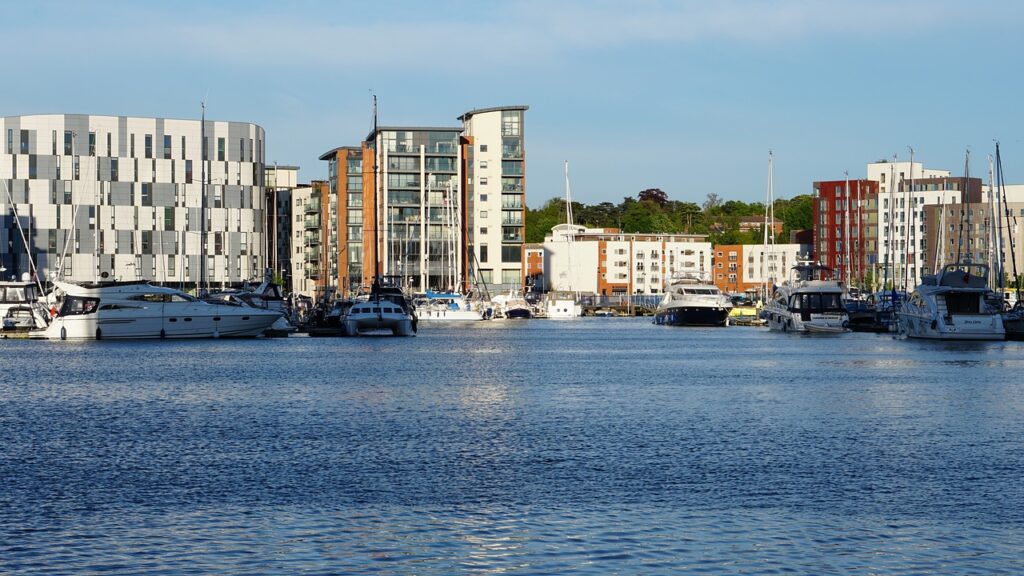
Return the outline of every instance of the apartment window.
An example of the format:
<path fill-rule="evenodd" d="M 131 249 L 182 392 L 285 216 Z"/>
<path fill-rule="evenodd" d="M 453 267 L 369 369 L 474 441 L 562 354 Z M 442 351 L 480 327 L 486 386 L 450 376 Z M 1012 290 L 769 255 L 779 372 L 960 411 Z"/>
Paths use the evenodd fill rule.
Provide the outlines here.
<path fill-rule="evenodd" d="M 479 229 L 481 235 L 486 235 L 488 232 L 488 228 L 486 227 L 482 227 Z"/>
<path fill-rule="evenodd" d="M 481 263 L 488 262 L 488 246 L 485 244 L 479 244 L 479 259 Z"/>
<path fill-rule="evenodd" d="M 163 159 L 171 159 L 171 143 L 172 137 L 169 135 L 164 135 L 163 140 Z"/>
<path fill-rule="evenodd" d="M 483 219 L 487 219 L 488 215 L 487 211 L 485 210 L 481 211 L 480 212 L 480 218 Z"/>
<path fill-rule="evenodd" d="M 29 154 L 29 130 L 20 130 L 20 154 Z"/>
<path fill-rule="evenodd" d="M 479 168 L 484 169 L 486 169 L 488 164 L 486 160 L 481 160 L 479 163 Z"/>
<path fill-rule="evenodd" d="M 7 154 L 13 154 L 13 129 L 8 128 L 7 133 Z"/>
<path fill-rule="evenodd" d="M 51 155 L 57 156 L 57 131 L 53 129 L 51 136 Z"/>
<path fill-rule="evenodd" d="M 96 156 L 96 132 L 90 132 L 88 138 L 88 156 Z"/>
<path fill-rule="evenodd" d="M 186 159 L 186 138 L 185 136 L 181 136 L 181 159 L 184 160 Z"/>
<path fill-rule="evenodd" d="M 486 194 L 481 194 L 480 197 L 480 202 L 487 202 L 488 198 L 488 195 Z"/>
<path fill-rule="evenodd" d="M 119 171 L 118 158 L 110 158 L 110 182 L 119 182 Z"/>
<path fill-rule="evenodd" d="M 485 144 L 481 144 L 479 148 L 480 152 L 487 152 L 487 150 L 488 146 Z"/>
<path fill-rule="evenodd" d="M 37 156 L 33 154 L 29 156 L 29 179 L 37 179 Z"/>
<path fill-rule="evenodd" d="M 74 136 L 72 131 L 64 131 L 64 154 L 69 156 L 73 154 L 73 142 Z"/>
<path fill-rule="evenodd" d="M 141 204 L 144 206 L 152 206 L 152 183 L 141 183 Z"/>
<path fill-rule="evenodd" d="M 219 137 L 217 140 L 217 161 L 225 161 L 225 138 Z"/>
<path fill-rule="evenodd" d="M 487 185 L 488 181 L 489 180 L 485 177 L 481 177 L 480 180 L 480 185 Z"/>
<path fill-rule="evenodd" d="M 185 160 L 185 172 L 186 184 L 193 183 L 193 171 L 192 160 Z"/>
<path fill-rule="evenodd" d="M 108 132 L 106 140 L 106 156 L 111 158 L 112 154 L 112 134 Z"/>
<path fill-rule="evenodd" d="M 145 158 L 149 159 L 153 158 L 153 136 L 150 134 L 145 134 L 145 148 L 144 150 Z"/>
<path fill-rule="evenodd" d="M 239 157 L 238 161 L 242 163 L 245 159 L 245 139 L 240 137 L 239 142 Z"/>

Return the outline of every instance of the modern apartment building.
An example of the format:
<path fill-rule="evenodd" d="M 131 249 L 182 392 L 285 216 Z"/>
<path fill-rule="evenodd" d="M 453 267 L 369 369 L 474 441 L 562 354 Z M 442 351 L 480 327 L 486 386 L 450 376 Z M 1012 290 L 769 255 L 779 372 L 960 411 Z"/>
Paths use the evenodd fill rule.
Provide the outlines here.
<path fill-rule="evenodd" d="M 713 245 L 713 281 L 720 290 L 731 293 L 758 291 L 767 284 L 769 288 L 790 278 L 790 269 L 800 261 L 810 259 L 810 246 L 797 244 L 778 244 L 766 246 L 762 244 L 749 244 L 747 245 Z"/>
<path fill-rule="evenodd" d="M 266 167 L 265 188 L 267 197 L 266 204 L 268 208 L 265 212 L 266 218 L 265 226 L 268 250 L 267 251 L 268 267 L 281 277 L 287 290 L 291 290 L 292 267 L 291 258 L 291 241 L 292 225 L 291 192 L 298 187 L 298 166 L 275 165 Z"/>
<path fill-rule="evenodd" d="M 881 160 L 867 165 L 867 180 L 878 182 L 877 246 L 873 277 L 873 287 L 879 287 L 887 280 L 900 287 L 905 286 L 912 288 L 917 285 L 925 272 L 924 263 L 927 223 L 923 218 L 925 205 L 940 204 L 945 196 L 945 202 L 960 201 L 958 186 L 948 170 L 928 169 L 919 162 Z M 930 181 L 925 185 L 919 181 Z"/>
<path fill-rule="evenodd" d="M 710 244 L 705 235 L 689 234 L 632 234 L 613 229 L 589 229 L 583 226 L 560 224 L 545 238 L 543 259 L 545 284 L 550 290 L 569 290 L 589 294 L 605 295 L 626 294 L 659 294 L 675 272 L 694 271 L 710 273 L 712 260 Z"/>
<path fill-rule="evenodd" d="M 8 275 L 18 275 L 37 266 L 40 276 L 61 277 L 76 282 L 143 279 L 192 289 L 200 285 L 219 285 L 261 277 L 265 264 L 264 129 L 251 123 L 189 120 L 119 116 L 53 114 L 0 117 L 0 182 L 0 213 L 3 217 L 0 262 Z"/>
<path fill-rule="evenodd" d="M 525 199 L 525 154 L 523 126 L 524 105 L 473 110 L 459 117 L 464 126 L 454 127 L 379 126 L 358 147 L 338 147 L 319 157 L 328 163 L 328 199 L 323 215 L 331 224 L 324 229 L 329 271 L 321 284 L 337 286 L 343 293 L 370 286 L 376 268 L 384 275 L 401 278 L 404 285 L 415 291 L 465 289 L 480 280 L 498 290 L 523 284 L 523 255 Z"/>
<path fill-rule="evenodd" d="M 879 183 L 870 179 L 844 180 L 814 182 L 814 248 L 817 261 L 833 270 L 837 279 L 849 285 L 860 285 L 874 277 L 877 254 L 878 200 Z"/>
<path fill-rule="evenodd" d="M 1015 261 L 1018 274 L 1024 273 L 1024 202 L 1009 202 L 996 208 L 986 203 L 952 204 L 925 206 L 926 219 L 936 225 L 927 228 L 927 245 L 932 247 L 925 255 L 925 268 L 927 273 L 936 273 L 945 265 L 967 260 L 989 265 L 994 281 L 999 273 L 1004 274 L 1004 287 L 1012 277 Z M 1007 225 L 1004 210 L 1009 210 L 1010 220 Z M 997 229 L 1001 244 L 995 242 Z"/>
<path fill-rule="evenodd" d="M 470 243 L 469 250 L 482 280 L 501 289 L 524 284 L 523 248 L 525 233 L 526 157 L 524 116 L 528 106 L 508 106 L 472 110 L 459 117 L 463 124 L 463 134 L 467 148 L 465 178 L 467 215 L 466 226 Z"/>

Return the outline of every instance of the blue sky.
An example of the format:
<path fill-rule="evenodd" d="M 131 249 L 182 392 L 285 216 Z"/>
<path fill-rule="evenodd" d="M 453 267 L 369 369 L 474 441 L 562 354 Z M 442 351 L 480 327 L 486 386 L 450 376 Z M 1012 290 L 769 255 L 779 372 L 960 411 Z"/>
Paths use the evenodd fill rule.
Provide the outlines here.
<path fill-rule="evenodd" d="M 458 125 L 456 117 L 468 109 L 511 104 L 527 104 L 528 205 L 535 206 L 562 193 L 562 160 L 570 161 L 574 198 L 584 202 L 618 201 L 648 187 L 660 187 L 673 199 L 701 202 L 708 193 L 746 201 L 762 200 L 766 186 L 767 150 L 775 150 L 776 198 L 811 192 L 812 181 L 863 176 L 865 163 L 897 154 L 904 160 L 911 145 L 926 166 L 962 172 L 964 149 L 972 148 L 972 174 L 982 174 L 995 137 L 1002 141 L 1007 180 L 1024 183 L 1024 120 L 1021 113 L 1024 2 L 938 0 L 626 2 L 568 1 L 551 2 L 24 2 L 5 5 L 4 85 L 0 93 L 0 114 L 82 113 L 195 118 L 205 96 L 209 118 L 257 122 L 267 130 L 267 161 L 301 166 L 301 180 L 326 177 L 326 166 L 317 156 L 336 146 L 358 143 L 371 126 L 370 89 L 378 94 L 382 124 Z"/>

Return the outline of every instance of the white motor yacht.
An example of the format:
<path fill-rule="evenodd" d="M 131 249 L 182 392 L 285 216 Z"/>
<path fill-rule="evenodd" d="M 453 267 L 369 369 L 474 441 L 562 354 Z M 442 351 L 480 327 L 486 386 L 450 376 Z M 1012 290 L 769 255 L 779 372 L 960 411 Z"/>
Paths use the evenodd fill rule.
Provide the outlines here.
<path fill-rule="evenodd" d="M 452 292 L 439 293 L 435 292 L 429 292 L 415 300 L 416 315 L 419 320 L 426 321 L 449 322 L 477 321 L 491 319 L 493 315 L 493 307 L 484 303 L 470 300 L 464 295 Z"/>
<path fill-rule="evenodd" d="M 281 316 L 279 312 L 231 305 L 220 305 L 208 303 L 175 289 L 151 285 L 144 282 L 121 282 L 81 285 L 55 281 L 61 307 L 46 329 L 30 332 L 32 338 L 50 339 L 185 338 L 249 337 L 260 335 Z"/>
<path fill-rule="evenodd" d="M 583 312 L 583 307 L 579 300 L 578 295 L 574 292 L 561 290 L 548 292 L 545 298 L 545 307 L 546 317 L 550 319 L 569 318 L 577 318 L 582 316 Z"/>
<path fill-rule="evenodd" d="M 281 287 L 273 282 L 270 272 L 265 273 L 264 281 L 254 289 L 247 288 L 226 290 L 213 293 L 204 299 L 210 303 L 243 306 L 259 309 L 277 311 L 281 316 L 265 332 L 265 336 L 278 337 L 285 337 L 295 332 L 297 328 L 288 320 L 284 297 Z"/>
<path fill-rule="evenodd" d="M 38 286 L 24 277 L 22 282 L 12 281 L 0 281 L 0 319 L 3 331 L 22 331 L 45 328 L 48 323 L 49 315 L 47 309 L 39 300 Z"/>
<path fill-rule="evenodd" d="M 365 300 L 357 300 L 347 311 L 342 321 L 346 334 L 352 336 L 377 332 L 389 332 L 395 336 L 413 336 L 417 330 L 417 316 L 397 284 L 389 283 L 379 277 L 372 287 L 369 297 Z"/>
<path fill-rule="evenodd" d="M 1005 334 L 1001 308 L 990 305 L 986 300 L 992 291 L 988 287 L 989 268 L 986 264 L 962 263 L 946 265 L 938 276 L 927 276 L 900 307 L 897 320 L 900 332 L 910 338 L 954 340 L 1004 340 Z"/>
<path fill-rule="evenodd" d="M 520 291 L 516 289 L 511 289 L 508 294 L 500 294 L 492 298 L 492 302 L 495 306 L 497 311 L 496 317 L 511 319 L 529 319 L 534 317 L 534 313 L 529 304 Z"/>
<path fill-rule="evenodd" d="M 843 305 L 844 286 L 840 282 L 831 280 L 832 269 L 816 263 L 802 263 L 793 267 L 791 279 L 776 288 L 772 297 L 761 312 L 770 329 L 783 332 L 840 333 L 847 331 L 849 323 L 848 315 Z"/>
<path fill-rule="evenodd" d="M 654 323 L 661 325 L 684 326 L 725 326 L 732 307 L 731 299 L 720 291 L 705 274 L 694 271 L 676 273 L 669 281 L 669 286 L 656 309 Z"/>

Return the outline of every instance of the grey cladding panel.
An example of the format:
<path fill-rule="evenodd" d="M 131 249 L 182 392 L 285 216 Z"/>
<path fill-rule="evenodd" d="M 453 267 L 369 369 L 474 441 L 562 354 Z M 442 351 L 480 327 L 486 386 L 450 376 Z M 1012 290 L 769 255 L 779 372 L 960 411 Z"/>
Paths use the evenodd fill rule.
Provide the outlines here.
<path fill-rule="evenodd" d="M 176 185 L 169 183 L 155 183 L 153 186 L 153 206 L 174 206 L 176 198 Z"/>
<path fill-rule="evenodd" d="M 125 182 L 115 182 L 110 183 L 111 199 L 111 203 L 116 206 L 129 206 L 133 205 L 132 198 L 132 191 L 133 183 Z"/>

